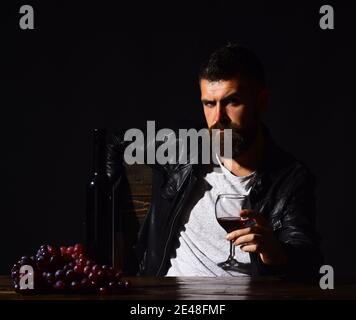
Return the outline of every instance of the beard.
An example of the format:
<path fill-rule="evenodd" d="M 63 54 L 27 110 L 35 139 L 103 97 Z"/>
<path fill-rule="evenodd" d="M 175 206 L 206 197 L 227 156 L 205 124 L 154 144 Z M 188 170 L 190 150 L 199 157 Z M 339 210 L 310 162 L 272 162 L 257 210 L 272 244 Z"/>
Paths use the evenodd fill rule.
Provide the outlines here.
<path fill-rule="evenodd" d="M 231 122 L 229 124 L 225 124 L 218 122 L 209 128 L 210 135 L 212 139 L 212 143 L 214 143 L 213 134 L 212 130 L 215 129 L 221 130 L 222 129 L 231 129 L 231 138 L 229 137 L 232 143 L 232 147 L 231 154 L 224 154 L 225 134 L 227 133 L 220 133 L 218 130 L 217 132 L 220 136 L 220 141 L 219 145 L 220 149 L 220 156 L 235 159 L 237 158 L 249 149 L 249 148 L 255 140 L 257 133 L 257 129 L 253 128 L 254 129 L 242 129 L 238 128 L 235 124 Z"/>

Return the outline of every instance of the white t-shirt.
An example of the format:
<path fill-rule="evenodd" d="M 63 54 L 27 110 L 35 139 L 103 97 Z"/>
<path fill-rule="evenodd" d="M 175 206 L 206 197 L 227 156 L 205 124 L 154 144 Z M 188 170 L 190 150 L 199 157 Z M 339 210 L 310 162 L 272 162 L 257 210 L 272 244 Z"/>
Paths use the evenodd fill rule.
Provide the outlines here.
<path fill-rule="evenodd" d="M 229 241 L 225 239 L 226 232 L 218 223 L 215 216 L 215 203 L 219 194 L 233 194 L 248 195 L 251 189 L 251 180 L 255 173 L 249 175 L 244 177 L 238 177 L 233 174 L 219 162 L 219 166 L 214 168 L 214 170 L 199 178 L 190 202 L 185 209 L 183 220 L 183 224 L 180 230 L 177 242 L 170 259 L 171 265 L 166 276 L 240 276 L 246 274 L 235 271 L 225 271 L 216 264 L 225 261 L 229 257 L 230 247 Z M 247 270 L 251 268 L 249 254 L 240 250 L 239 246 L 235 248 L 235 259 L 245 265 Z"/>

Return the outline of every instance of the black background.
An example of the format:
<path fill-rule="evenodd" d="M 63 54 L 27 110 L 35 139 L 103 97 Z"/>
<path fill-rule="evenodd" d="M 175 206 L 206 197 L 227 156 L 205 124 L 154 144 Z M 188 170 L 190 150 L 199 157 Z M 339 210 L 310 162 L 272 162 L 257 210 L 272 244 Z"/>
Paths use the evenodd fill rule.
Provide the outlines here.
<path fill-rule="evenodd" d="M 31 253 L 43 243 L 65 245 L 83 241 L 84 233 L 82 222 L 85 212 L 85 188 L 91 166 L 91 148 L 90 131 L 96 127 L 114 128 L 143 126 L 147 120 L 156 120 L 159 125 L 168 127 L 192 124 L 203 119 L 197 76 L 199 62 L 211 50 L 230 41 L 237 41 L 248 46 L 255 51 L 265 65 L 270 95 L 270 108 L 266 121 L 277 142 L 307 164 L 317 176 L 318 229 L 323 239 L 323 249 L 327 263 L 334 267 L 336 276 L 353 276 L 356 265 L 354 250 L 355 225 L 352 149 L 354 94 L 355 21 L 356 8 L 351 1 L 337 2 L 317 2 L 230 1 L 184 5 L 177 1 L 165 4 L 136 2 L 114 6 L 103 2 L 90 3 L 43 1 L 39 3 L 9 1 L 9 5 L 1 4 L 1 37 L 2 41 L 1 74 L 1 133 L 0 274 L 8 273 L 11 265 L 22 255 Z M 321 30 L 319 26 L 319 7 L 324 4 L 332 4 L 335 11 L 335 30 Z M 19 9 L 22 4 L 32 4 L 35 12 L 35 30 L 21 30 L 18 23 L 20 18 Z"/>

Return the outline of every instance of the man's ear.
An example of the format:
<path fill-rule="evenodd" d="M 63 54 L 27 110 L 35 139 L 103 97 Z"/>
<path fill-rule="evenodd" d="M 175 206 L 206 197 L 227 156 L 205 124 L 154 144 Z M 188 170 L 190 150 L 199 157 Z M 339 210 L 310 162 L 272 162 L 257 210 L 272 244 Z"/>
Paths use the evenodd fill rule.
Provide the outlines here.
<path fill-rule="evenodd" d="M 268 91 L 266 87 L 263 87 L 259 93 L 258 97 L 258 101 L 259 109 L 262 115 L 263 114 L 268 110 L 268 108 L 269 96 Z"/>

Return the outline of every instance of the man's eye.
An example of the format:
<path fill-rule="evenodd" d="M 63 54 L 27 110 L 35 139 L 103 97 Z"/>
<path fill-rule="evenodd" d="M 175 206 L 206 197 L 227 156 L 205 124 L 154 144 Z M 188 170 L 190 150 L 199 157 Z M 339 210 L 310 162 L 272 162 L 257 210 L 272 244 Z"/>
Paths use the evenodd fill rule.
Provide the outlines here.
<path fill-rule="evenodd" d="M 236 105 L 234 106 L 241 104 L 241 101 L 238 99 L 232 99 L 228 102 L 232 105 Z"/>
<path fill-rule="evenodd" d="M 204 106 L 210 108 L 214 107 L 214 104 L 210 102 L 206 102 L 205 101 Z"/>

